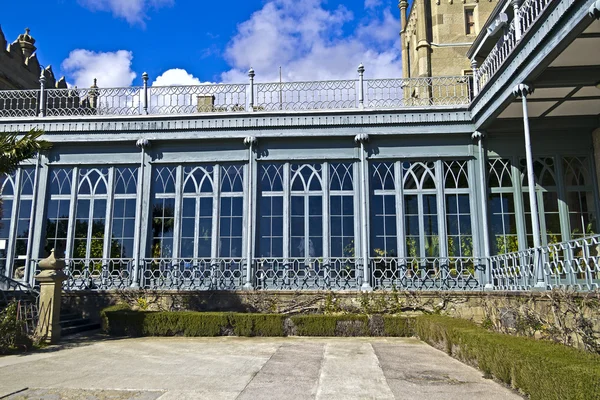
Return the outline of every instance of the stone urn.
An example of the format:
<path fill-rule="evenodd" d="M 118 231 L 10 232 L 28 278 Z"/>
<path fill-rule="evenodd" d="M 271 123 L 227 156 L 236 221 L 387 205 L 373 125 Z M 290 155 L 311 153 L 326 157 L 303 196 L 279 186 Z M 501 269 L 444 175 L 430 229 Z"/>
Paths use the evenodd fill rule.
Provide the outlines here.
<path fill-rule="evenodd" d="M 63 271 L 65 264 L 64 259 L 56 259 L 54 249 L 52 249 L 49 257 L 39 262 L 39 267 L 41 271 L 35 278 L 40 285 L 39 310 L 39 319 L 36 331 L 36 336 L 40 341 L 48 343 L 57 343 L 60 339 L 60 310 L 61 302 L 62 282 L 66 280 L 67 276 Z"/>

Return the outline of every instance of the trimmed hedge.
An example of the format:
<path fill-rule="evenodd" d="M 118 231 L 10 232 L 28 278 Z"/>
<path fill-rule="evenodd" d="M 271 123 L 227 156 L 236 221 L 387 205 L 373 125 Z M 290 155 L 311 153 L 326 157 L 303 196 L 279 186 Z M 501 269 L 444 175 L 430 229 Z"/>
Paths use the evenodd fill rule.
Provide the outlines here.
<path fill-rule="evenodd" d="M 422 340 L 432 345 L 444 347 L 448 353 L 467 363 L 476 366 L 485 373 L 529 395 L 532 400 L 567 400 L 600 399 L 600 357 L 596 355 L 558 344 L 524 337 L 517 337 L 488 331 L 469 321 L 439 316 L 418 316 L 415 323 L 415 333 Z"/>
<path fill-rule="evenodd" d="M 165 312 L 133 311 L 126 305 L 121 304 L 104 309 L 101 313 L 103 330 L 111 335 L 122 336 L 185 336 L 194 337 L 227 335 L 230 331 L 239 336 L 284 336 L 284 317 L 280 315 L 262 314 L 245 314 L 210 312 Z"/>
<path fill-rule="evenodd" d="M 414 336 L 414 322 L 415 318 L 409 318 L 398 316 L 388 315 L 384 315 L 383 318 L 384 329 L 383 336 L 398 337 L 409 337 Z"/>
<path fill-rule="evenodd" d="M 296 335 L 303 336 L 369 336 L 370 332 L 367 315 L 326 315 L 314 314 L 312 315 L 305 315 L 293 316 L 290 318 L 296 329 Z"/>

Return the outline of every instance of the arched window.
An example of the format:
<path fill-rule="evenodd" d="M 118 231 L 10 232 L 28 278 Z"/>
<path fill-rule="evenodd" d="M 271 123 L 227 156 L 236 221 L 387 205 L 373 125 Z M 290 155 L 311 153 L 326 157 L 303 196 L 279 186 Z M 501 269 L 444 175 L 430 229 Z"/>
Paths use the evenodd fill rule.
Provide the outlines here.
<path fill-rule="evenodd" d="M 555 161 L 553 157 L 535 158 L 533 167 L 536 180 L 536 192 L 539 214 L 541 238 L 542 245 L 561 242 L 563 240 L 561 229 L 559 206 L 558 189 L 555 168 Z M 521 176 L 523 188 L 523 201 L 525 213 L 525 218 L 527 241 L 528 247 L 533 247 L 534 243 L 531 222 L 531 208 L 528 195 L 529 189 L 527 179 L 526 159 L 521 159 Z"/>
<path fill-rule="evenodd" d="M 77 198 L 76 207 L 75 232 L 72 252 L 72 258 L 77 259 L 102 259 L 104 255 L 105 230 L 107 218 L 108 186 L 109 188 L 108 179 L 109 170 L 106 168 L 99 169 L 95 168 L 90 169 L 82 168 L 78 172 Z"/>
<path fill-rule="evenodd" d="M 110 253 L 111 258 L 125 259 L 134 257 L 134 243 L 136 234 L 135 229 L 136 207 L 138 168 L 134 167 L 119 167 L 115 169 L 115 185 L 113 205 L 113 213 L 111 227 L 112 232 L 111 236 Z"/>
<path fill-rule="evenodd" d="M 510 160 L 504 159 L 490 159 L 488 162 L 488 182 L 490 189 L 488 201 L 489 203 L 491 248 L 492 254 L 503 254 L 518 251 L 519 247 L 515 209 L 515 202 L 513 182 L 512 177 L 512 168 Z"/>
<path fill-rule="evenodd" d="M 430 258 L 440 256 L 440 250 L 438 220 L 437 189 L 435 171 L 435 164 L 431 162 L 402 162 L 404 198 L 404 217 L 406 240 L 406 255 L 410 257 Z"/>
<path fill-rule="evenodd" d="M 154 169 L 154 203 L 152 225 L 153 233 L 152 258 L 206 259 L 217 258 L 241 258 L 243 253 L 244 187 L 244 176 L 245 170 L 243 165 L 207 165 L 161 166 Z"/>
<path fill-rule="evenodd" d="M 469 189 L 469 178 L 467 161 L 451 161 L 444 163 L 445 184 L 446 218 L 447 240 L 448 255 L 452 257 L 473 257 L 473 242 L 471 213 Z"/>
<path fill-rule="evenodd" d="M 570 239 L 574 239 L 580 237 L 596 233 L 596 217 L 593 190 L 594 187 L 591 176 L 591 169 L 588 157 L 564 157 L 563 160 L 564 181 L 567 198 L 570 232 Z"/>
<path fill-rule="evenodd" d="M 173 256 L 174 235 L 175 227 L 175 210 L 176 188 L 176 167 L 166 166 L 161 166 L 154 169 L 154 196 L 152 206 L 152 240 L 151 257 L 156 258 L 168 258 Z"/>
<path fill-rule="evenodd" d="M 323 214 L 322 167 L 320 164 L 292 164 L 290 169 L 291 177 L 291 232 L 290 255 L 293 257 L 323 257 Z"/>
<path fill-rule="evenodd" d="M 46 244 L 44 248 L 45 252 L 44 256 L 48 255 L 53 248 L 57 255 L 63 254 L 67 249 L 71 196 L 73 168 L 58 168 L 52 170 L 49 175 L 49 187 L 50 197 L 47 203 L 46 222 Z"/>

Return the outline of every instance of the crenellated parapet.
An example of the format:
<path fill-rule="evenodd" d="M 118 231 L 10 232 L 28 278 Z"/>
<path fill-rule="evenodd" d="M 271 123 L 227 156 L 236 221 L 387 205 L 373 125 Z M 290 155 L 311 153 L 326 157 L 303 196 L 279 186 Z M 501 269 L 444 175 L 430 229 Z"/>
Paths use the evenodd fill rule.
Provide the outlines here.
<path fill-rule="evenodd" d="M 37 49 L 35 45 L 36 40 L 31 36 L 28 27 L 16 40 L 9 44 L 0 26 L 0 90 L 9 89 L 35 89 L 39 88 L 39 80 L 42 73 L 46 80 L 46 86 L 54 88 L 67 88 L 66 82 L 64 77 L 57 80 L 50 66 L 43 68 L 40 64 L 35 52 Z"/>

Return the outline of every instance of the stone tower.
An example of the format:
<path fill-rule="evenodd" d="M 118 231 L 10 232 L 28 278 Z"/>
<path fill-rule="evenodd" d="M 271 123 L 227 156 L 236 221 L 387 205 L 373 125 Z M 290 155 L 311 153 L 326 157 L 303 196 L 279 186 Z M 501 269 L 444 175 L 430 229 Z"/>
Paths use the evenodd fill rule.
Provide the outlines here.
<path fill-rule="evenodd" d="M 46 87 L 66 88 L 67 86 L 64 77 L 57 81 L 50 66 L 42 69 L 36 55 L 35 39 L 31 36 L 28 28 L 12 43 L 8 44 L 1 28 L 0 29 L 0 90 L 11 89 L 38 89 L 40 86 L 40 77 L 42 72 L 46 78 Z"/>
<path fill-rule="evenodd" d="M 471 73 L 470 61 L 466 56 L 467 51 L 479 33 L 484 27 L 489 16 L 497 4 L 497 0 L 414 0 L 410 11 L 407 0 L 400 0 L 399 4 L 401 23 L 401 42 L 403 69 L 403 77 L 453 76 L 460 75 L 466 75 Z"/>

